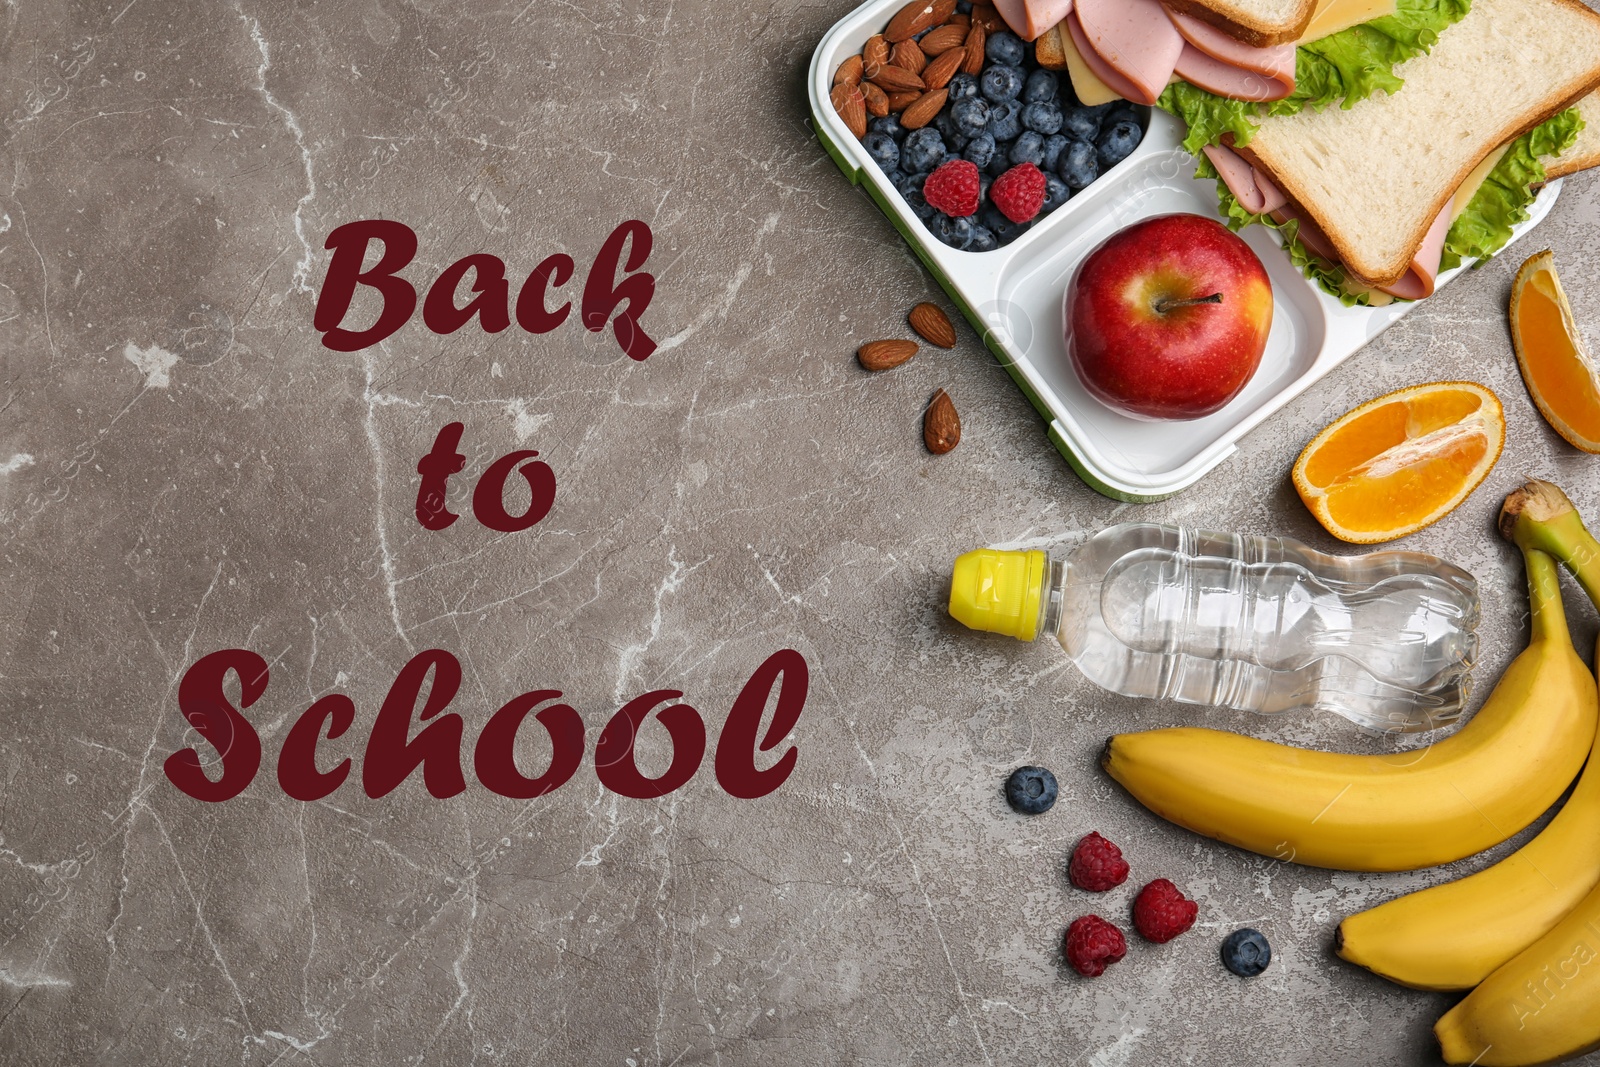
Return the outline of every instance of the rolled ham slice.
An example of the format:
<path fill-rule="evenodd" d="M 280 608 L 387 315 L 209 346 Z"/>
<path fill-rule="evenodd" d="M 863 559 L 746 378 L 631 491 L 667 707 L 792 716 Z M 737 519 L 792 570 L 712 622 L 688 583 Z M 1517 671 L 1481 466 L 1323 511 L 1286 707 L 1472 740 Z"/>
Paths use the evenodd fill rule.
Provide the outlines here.
<path fill-rule="evenodd" d="M 1135 92 L 1122 94 L 1143 104 L 1154 104 L 1171 79 L 1185 43 L 1159 0 L 1074 0 L 1073 16 L 1089 48 L 1080 51 L 1092 52 L 1113 69 Z M 1120 93 L 1121 88 L 1097 72 L 1099 76 Z"/>
<path fill-rule="evenodd" d="M 1179 32 L 1191 46 L 1212 59 L 1237 69 L 1254 72 L 1272 80 L 1286 81 L 1291 92 L 1294 86 L 1296 55 L 1296 46 L 1292 44 L 1263 48 L 1253 47 L 1192 16 L 1166 8 L 1166 14 Z"/>
<path fill-rule="evenodd" d="M 1248 212 L 1259 215 L 1277 212 L 1287 204 L 1287 196 L 1261 172 L 1229 148 L 1219 145 L 1210 145 L 1202 149 L 1219 173 L 1232 194 Z"/>
<path fill-rule="evenodd" d="M 1246 101 L 1265 102 L 1282 99 L 1294 91 L 1295 83 L 1292 73 L 1287 79 L 1273 78 L 1256 71 L 1231 65 L 1202 52 L 1191 43 L 1185 42 L 1175 68 L 1176 75 L 1196 86 L 1220 96 Z"/>
<path fill-rule="evenodd" d="M 1119 73 L 1095 52 L 1091 46 L 1075 12 L 1067 17 L 1065 21 L 1074 46 L 1087 67 L 1108 88 L 1123 98 L 1153 104 L 1154 100 L 1145 98 L 1140 89 Z"/>
<path fill-rule="evenodd" d="M 1033 41 L 1068 15 L 1073 8 L 1073 0 L 994 0 L 995 8 L 1013 32 L 1024 40 Z"/>
<path fill-rule="evenodd" d="M 1433 295 L 1442 258 L 1443 245 L 1452 221 L 1453 200 L 1446 203 L 1428 231 L 1421 246 L 1413 258 L 1407 272 L 1394 285 L 1377 287 L 1382 291 L 1401 299 L 1416 300 Z"/>

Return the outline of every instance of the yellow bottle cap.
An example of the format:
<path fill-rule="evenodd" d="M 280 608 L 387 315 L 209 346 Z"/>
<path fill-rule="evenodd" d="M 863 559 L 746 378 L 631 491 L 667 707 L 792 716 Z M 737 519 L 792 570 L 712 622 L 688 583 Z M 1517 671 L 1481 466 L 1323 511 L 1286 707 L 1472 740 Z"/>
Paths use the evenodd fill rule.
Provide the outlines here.
<path fill-rule="evenodd" d="M 971 629 L 1000 633 L 1025 641 L 1033 641 L 1037 632 L 1043 581 L 1047 566 L 1047 555 L 1041 551 L 1022 552 L 979 549 L 964 554 L 954 562 L 948 613 Z"/>

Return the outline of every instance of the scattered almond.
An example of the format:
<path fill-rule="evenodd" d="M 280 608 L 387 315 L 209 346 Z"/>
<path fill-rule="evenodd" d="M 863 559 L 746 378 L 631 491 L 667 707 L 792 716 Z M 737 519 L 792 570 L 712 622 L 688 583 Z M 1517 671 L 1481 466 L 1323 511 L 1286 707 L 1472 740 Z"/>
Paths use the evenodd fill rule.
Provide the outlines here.
<path fill-rule="evenodd" d="M 947 24 L 930 31 L 916 43 L 920 50 L 928 57 L 937 57 L 950 50 L 965 45 L 966 27 Z"/>
<path fill-rule="evenodd" d="M 930 344 L 947 349 L 953 348 L 956 343 L 956 333 L 951 321 L 941 308 L 930 302 L 922 302 L 915 306 L 908 315 L 908 321 L 914 331 Z"/>
<path fill-rule="evenodd" d="M 834 85 L 844 84 L 855 85 L 861 81 L 863 72 L 863 61 L 860 55 L 852 55 L 842 62 L 834 75 Z"/>
<path fill-rule="evenodd" d="M 890 112 L 901 112 L 919 99 L 923 94 L 917 91 L 892 92 L 887 95 L 888 108 Z"/>
<path fill-rule="evenodd" d="M 862 53 L 865 77 L 869 79 L 875 76 L 880 69 L 889 64 L 889 45 L 880 33 L 870 38 L 863 48 Z"/>
<path fill-rule="evenodd" d="M 922 91 L 926 86 L 918 75 L 903 68 L 891 64 L 883 66 L 871 80 L 887 93 L 893 93 L 911 91 Z"/>
<path fill-rule="evenodd" d="M 990 33 L 1006 28 L 1005 22 L 992 5 L 975 5 L 971 12 L 971 21 L 973 26 L 980 26 Z"/>
<path fill-rule="evenodd" d="M 919 348 L 916 342 L 902 339 L 885 339 L 869 342 L 858 349 L 858 360 L 863 368 L 872 372 L 888 370 L 905 362 L 915 355 Z"/>
<path fill-rule="evenodd" d="M 966 40 L 964 61 L 961 68 L 962 72 L 974 76 L 981 75 L 985 59 L 986 30 L 983 25 L 975 20 L 968 33 Z M 974 15 L 979 9 L 974 8 Z"/>
<path fill-rule="evenodd" d="M 935 17 L 936 9 L 939 5 L 940 0 L 912 0 L 895 14 L 889 23 L 883 35 L 888 42 L 895 43 L 913 38 L 917 34 L 941 21 Z"/>
<path fill-rule="evenodd" d="M 863 82 L 859 87 L 863 97 L 867 113 L 878 118 L 889 114 L 889 109 L 887 97 L 879 87 L 869 82 Z"/>
<path fill-rule="evenodd" d="M 946 24 L 948 26 L 959 26 L 964 33 L 970 24 L 970 20 L 968 16 L 964 14 L 953 14 Z"/>
<path fill-rule="evenodd" d="M 947 101 L 948 92 L 944 87 L 923 94 L 903 111 L 900 118 L 901 126 L 908 130 L 915 130 L 925 126 L 936 118 Z"/>
<path fill-rule="evenodd" d="M 927 63 L 927 57 L 915 41 L 906 40 L 895 44 L 891 50 L 890 57 L 890 62 L 894 65 L 909 71 L 914 74 L 920 74 Z"/>
<path fill-rule="evenodd" d="M 864 137 L 866 132 L 866 109 L 864 97 L 860 89 L 853 85 L 841 83 L 833 88 L 830 94 L 830 100 L 837 113 L 851 131 L 858 139 Z"/>
<path fill-rule="evenodd" d="M 959 444 L 961 433 L 960 420 L 953 402 L 942 388 L 935 393 L 925 413 L 923 431 L 924 442 L 929 451 L 937 455 L 942 455 L 951 451 Z"/>
<path fill-rule="evenodd" d="M 965 49 L 960 47 L 943 52 L 922 71 L 922 77 L 926 86 L 930 89 L 943 89 L 965 62 Z"/>

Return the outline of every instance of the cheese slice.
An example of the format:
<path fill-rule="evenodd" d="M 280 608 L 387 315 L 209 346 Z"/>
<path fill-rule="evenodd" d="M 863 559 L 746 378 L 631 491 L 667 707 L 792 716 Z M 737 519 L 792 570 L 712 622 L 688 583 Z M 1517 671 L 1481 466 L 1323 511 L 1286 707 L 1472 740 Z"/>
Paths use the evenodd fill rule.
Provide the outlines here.
<path fill-rule="evenodd" d="M 1124 99 L 1093 73 L 1078 50 L 1071 34 L 1064 32 L 1060 34 L 1069 76 L 1074 92 L 1081 104 L 1091 107 Z"/>
<path fill-rule="evenodd" d="M 1349 28 L 1378 18 L 1396 14 L 1397 0 L 1319 0 L 1315 13 L 1305 32 L 1298 43 L 1302 44 L 1320 39 Z"/>
<path fill-rule="evenodd" d="M 1510 143 L 1490 153 L 1468 176 L 1460 186 L 1455 198 L 1451 219 L 1452 223 L 1464 213 L 1470 205 L 1471 201 L 1489 175 L 1509 150 Z"/>

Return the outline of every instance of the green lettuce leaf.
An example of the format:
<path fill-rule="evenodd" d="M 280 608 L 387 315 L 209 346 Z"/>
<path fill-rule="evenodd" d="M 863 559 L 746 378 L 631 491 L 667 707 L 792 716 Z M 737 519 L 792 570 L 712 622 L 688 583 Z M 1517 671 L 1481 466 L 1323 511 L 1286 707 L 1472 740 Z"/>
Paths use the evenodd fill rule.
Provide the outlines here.
<path fill-rule="evenodd" d="M 1576 109 L 1568 109 L 1518 138 L 1493 170 L 1447 234 L 1441 262 L 1441 273 L 1459 266 L 1465 258 L 1476 258 L 1480 263 L 1499 251 L 1511 239 L 1511 227 L 1529 218 L 1528 208 L 1537 194 L 1533 187 L 1544 180 L 1546 171 L 1541 158 L 1562 153 L 1574 144 L 1585 123 Z M 1197 160 L 1196 179 L 1216 179 L 1219 206 L 1227 225 L 1235 231 L 1257 222 L 1283 234 L 1285 248 L 1297 269 L 1346 306 L 1368 306 L 1371 302 L 1368 292 L 1352 292 L 1345 271 L 1338 265 L 1311 255 L 1297 237 L 1298 219 L 1281 224 L 1269 215 L 1254 215 L 1241 206 L 1206 156 Z"/>
<path fill-rule="evenodd" d="M 1557 115 L 1516 140 L 1485 180 L 1466 209 L 1453 223 L 1447 235 L 1441 269 L 1452 269 L 1468 257 L 1484 261 L 1500 250 L 1512 237 L 1512 227 L 1530 217 L 1528 209 L 1536 195 L 1534 186 L 1544 181 L 1546 172 L 1540 157 L 1559 155 L 1572 146 L 1585 125 L 1577 109 L 1570 109 Z"/>
<path fill-rule="evenodd" d="M 1181 81 L 1170 84 L 1156 103 L 1186 123 L 1185 149 L 1196 156 L 1204 145 L 1219 143 L 1224 134 L 1232 133 L 1234 145 L 1246 145 L 1257 128 L 1252 120 L 1263 114 L 1284 115 L 1297 113 L 1308 106 L 1319 110 L 1339 100 L 1346 108 L 1380 90 L 1393 94 L 1404 83 L 1394 72 L 1395 65 L 1430 50 L 1442 31 L 1468 14 L 1471 0 L 1398 0 L 1396 13 L 1339 32 L 1296 49 L 1296 88 L 1288 97 L 1266 106 L 1225 98 Z"/>

